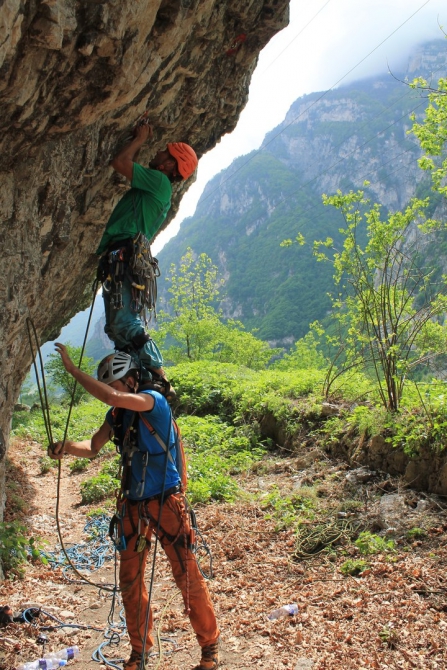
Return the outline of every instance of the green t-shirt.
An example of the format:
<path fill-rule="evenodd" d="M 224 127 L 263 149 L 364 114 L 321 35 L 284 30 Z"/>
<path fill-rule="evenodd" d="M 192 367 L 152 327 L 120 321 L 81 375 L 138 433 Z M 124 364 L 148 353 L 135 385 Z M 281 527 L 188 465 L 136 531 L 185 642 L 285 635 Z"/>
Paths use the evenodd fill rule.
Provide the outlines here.
<path fill-rule="evenodd" d="M 171 204 L 172 188 L 168 177 L 159 171 L 144 167 L 134 162 L 131 188 L 119 201 L 111 214 L 99 246 L 96 252 L 99 256 L 106 250 L 111 243 L 120 240 L 134 237 L 138 232 L 142 232 L 149 240 L 153 238 L 163 223 Z"/>

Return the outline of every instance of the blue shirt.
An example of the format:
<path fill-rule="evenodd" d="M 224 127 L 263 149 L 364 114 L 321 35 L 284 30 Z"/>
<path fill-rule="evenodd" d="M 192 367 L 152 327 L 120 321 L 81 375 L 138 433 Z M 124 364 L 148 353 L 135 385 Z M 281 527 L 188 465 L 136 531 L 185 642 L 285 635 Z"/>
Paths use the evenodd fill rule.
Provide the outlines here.
<path fill-rule="evenodd" d="M 180 476 L 175 465 L 176 459 L 176 443 L 170 408 L 164 396 L 153 390 L 141 391 L 154 397 L 155 404 L 153 410 L 142 413 L 165 444 L 169 441 L 171 458 L 166 459 L 166 453 L 140 417 L 138 421 L 138 429 L 137 440 L 138 450 L 133 456 L 131 463 L 131 481 L 129 493 L 124 496 L 131 500 L 143 500 L 180 484 Z M 123 421 L 124 432 L 127 430 L 134 414 L 131 410 L 124 410 Z M 113 411 L 112 407 L 106 414 L 106 419 L 110 426 L 113 427 Z"/>

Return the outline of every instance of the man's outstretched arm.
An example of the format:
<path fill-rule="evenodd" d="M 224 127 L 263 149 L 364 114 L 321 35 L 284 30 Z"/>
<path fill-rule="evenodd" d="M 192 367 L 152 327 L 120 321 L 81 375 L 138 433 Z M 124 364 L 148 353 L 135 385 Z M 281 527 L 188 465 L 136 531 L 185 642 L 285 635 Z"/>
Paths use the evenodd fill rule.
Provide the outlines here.
<path fill-rule="evenodd" d="M 134 159 L 142 146 L 148 139 L 153 137 L 153 130 L 151 126 L 146 124 L 141 125 L 137 125 L 135 129 L 135 136 L 133 140 L 124 146 L 114 158 L 111 163 L 114 170 L 126 177 L 130 181 L 132 181 L 133 175 L 133 169 Z"/>
<path fill-rule="evenodd" d="M 84 387 L 86 391 L 99 400 L 112 407 L 119 407 L 139 412 L 150 411 L 154 408 L 154 398 L 149 394 L 144 394 L 130 393 L 123 391 L 117 390 L 84 372 L 74 364 L 69 355 L 65 346 L 60 343 L 55 343 L 55 348 L 61 356 L 62 361 L 66 371 L 70 374 Z M 125 383 L 122 388 L 126 388 Z"/>
<path fill-rule="evenodd" d="M 92 436 L 91 440 L 76 441 L 66 440 L 64 444 L 60 441 L 50 446 L 48 450 L 48 455 L 55 460 L 61 459 L 64 454 L 69 454 L 79 458 L 92 458 L 96 456 L 104 445 L 111 439 L 111 428 L 106 420 L 99 430 Z"/>

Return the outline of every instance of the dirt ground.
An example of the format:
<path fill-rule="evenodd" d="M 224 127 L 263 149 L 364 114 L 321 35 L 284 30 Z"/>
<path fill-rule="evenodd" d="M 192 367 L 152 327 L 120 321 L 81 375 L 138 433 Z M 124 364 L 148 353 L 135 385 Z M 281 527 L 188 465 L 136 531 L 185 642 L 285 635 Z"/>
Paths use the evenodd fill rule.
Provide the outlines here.
<path fill-rule="evenodd" d="M 408 505 L 407 527 L 422 527 L 427 532 L 418 538 L 397 537 L 396 552 L 361 557 L 348 539 L 339 538 L 332 551 L 324 551 L 307 560 L 294 557 L 297 535 L 291 528 L 278 531 L 274 510 L 264 510 L 258 497 L 276 489 L 288 493 L 304 485 L 317 487 L 316 509 L 303 515 L 303 529 L 330 523 L 347 499 L 356 495 L 359 502 L 351 517 L 365 529 L 377 528 L 377 503 L 382 492 L 403 491 L 399 482 L 380 475 L 355 491 L 346 479 L 347 465 L 319 459 L 302 471 L 298 458 L 268 457 L 256 470 L 238 481 L 248 494 L 233 504 L 216 503 L 197 508 L 199 525 L 212 550 L 214 574 L 209 586 L 221 630 L 221 667 L 230 669 L 305 670 L 377 668 L 447 669 L 447 599 L 446 560 L 447 514 L 443 500 L 405 489 Z M 77 644 L 81 651 L 80 658 L 67 666 L 86 669 L 114 667 L 92 660 L 92 654 L 105 641 L 112 601 L 110 594 L 89 585 L 68 581 L 59 570 L 38 563 L 28 565 L 23 579 L 8 579 L 0 584 L 0 605 L 9 605 L 16 614 L 33 605 L 67 623 L 84 626 L 44 629 L 57 622 L 41 614 L 35 625 L 16 623 L 0 628 L 0 670 L 11 670 L 40 656 L 39 633 L 48 636 L 47 650 L 56 650 Z M 27 503 L 17 510 L 8 501 L 7 514 L 19 515 L 53 550 L 58 542 L 55 520 L 56 469 L 40 475 L 41 446 L 29 441 L 11 445 L 8 478 L 15 494 Z M 195 667 L 201 655 L 162 551 L 157 554 L 153 598 L 156 632 L 161 638 L 161 656 L 150 660 L 150 668 L 175 670 Z M 62 466 L 60 521 L 66 545 L 87 539 L 83 530 L 88 506 L 80 505 L 79 482 L 93 473 L 71 474 L 65 459 Z M 370 566 L 358 577 L 342 574 L 339 567 L 348 559 L 364 558 Z M 299 607 L 298 615 L 269 622 L 266 615 L 279 606 L 296 602 Z M 88 577 L 98 585 L 114 583 L 113 559 Z M 102 650 L 109 659 L 125 659 L 130 653 L 125 634 L 118 644 Z M 119 604 L 113 618 L 112 629 L 119 631 Z M 419 500 L 425 501 L 423 514 L 416 505 Z"/>

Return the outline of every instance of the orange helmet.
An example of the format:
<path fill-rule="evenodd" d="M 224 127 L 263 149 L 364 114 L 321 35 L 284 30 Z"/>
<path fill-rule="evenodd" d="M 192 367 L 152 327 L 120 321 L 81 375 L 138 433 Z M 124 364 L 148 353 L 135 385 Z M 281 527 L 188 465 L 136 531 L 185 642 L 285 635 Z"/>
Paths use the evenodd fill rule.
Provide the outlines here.
<path fill-rule="evenodd" d="M 176 142 L 167 144 L 167 150 L 177 161 L 179 172 L 183 179 L 186 179 L 191 176 L 197 167 L 198 163 L 197 155 L 196 154 L 192 147 L 185 143 L 181 142 Z"/>

